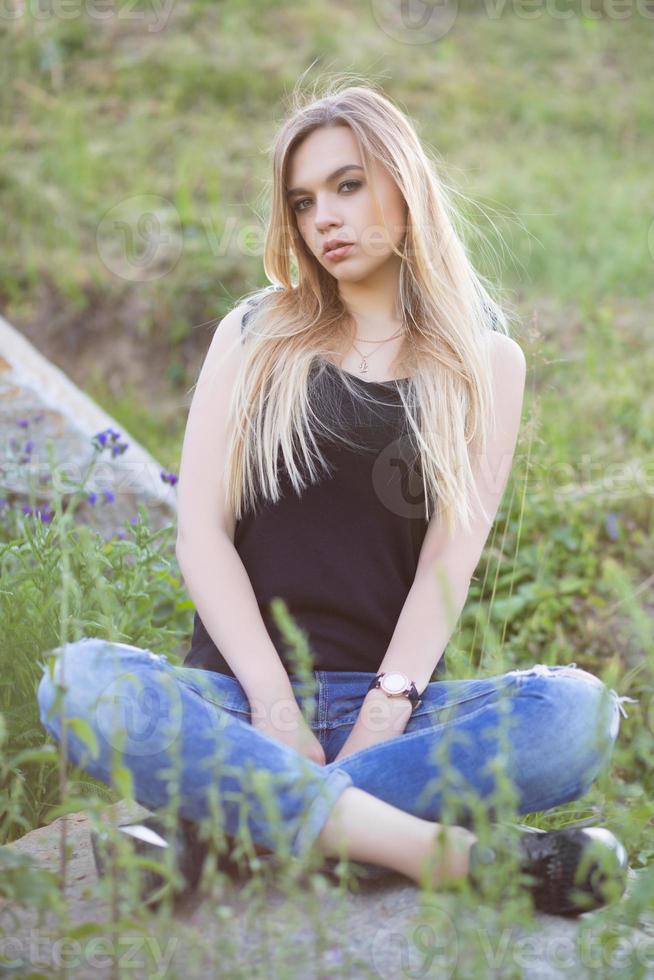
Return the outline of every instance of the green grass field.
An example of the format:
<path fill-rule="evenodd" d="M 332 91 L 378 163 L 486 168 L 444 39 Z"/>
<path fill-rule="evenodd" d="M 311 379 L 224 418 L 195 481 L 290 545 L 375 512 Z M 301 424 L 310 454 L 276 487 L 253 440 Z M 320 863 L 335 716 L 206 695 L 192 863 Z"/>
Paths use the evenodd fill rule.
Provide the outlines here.
<path fill-rule="evenodd" d="M 30 6 L 19 16 L 0 18 L 0 205 L 4 238 L 0 256 L 0 312 L 34 341 L 66 369 L 169 470 L 177 471 L 185 421 L 185 401 L 216 323 L 237 297 L 263 281 L 260 246 L 269 166 L 265 151 L 298 75 L 349 71 L 380 85 L 412 116 L 446 179 L 458 190 L 471 252 L 479 269 L 493 280 L 515 315 L 513 334 L 527 356 L 528 374 L 522 429 L 511 479 L 447 657 L 464 676 L 539 663 L 578 663 L 639 702 L 628 706 L 610 771 L 584 799 L 530 819 L 541 827 L 556 826 L 591 815 L 614 830 L 628 846 L 631 866 L 652 878 L 654 797 L 651 761 L 654 744 L 654 543 L 654 322 L 654 208 L 651 177 L 654 137 L 651 66 L 654 62 L 654 7 L 632 5 L 620 18 L 598 3 L 570 5 L 570 17 L 556 15 L 556 8 L 462 3 L 449 30 L 436 40 L 401 21 L 400 7 L 336 3 L 204 2 L 178 2 L 166 13 L 143 3 L 115 8 L 110 16 L 37 17 Z M 86 633 L 122 638 L 178 659 L 189 643 L 192 612 L 169 539 L 152 544 L 146 527 L 126 528 L 126 539 L 103 545 L 90 533 L 73 540 L 55 520 L 49 525 L 5 512 L 0 528 L 0 620 L 3 624 L 0 702 L 6 737 L 0 740 L 0 844 L 50 820 L 63 797 L 120 799 L 125 783 L 112 791 L 36 752 L 44 741 L 33 694 L 45 650 Z M 154 262 L 145 253 L 148 228 L 128 223 L 146 196 L 166 244 Z M 607 933 L 637 922 L 651 900 L 652 885 L 626 913 L 620 906 L 605 919 Z M 107 384 L 104 366 L 118 340 L 125 352 L 125 384 Z M 143 386 L 127 373 L 131 359 L 143 366 Z"/>

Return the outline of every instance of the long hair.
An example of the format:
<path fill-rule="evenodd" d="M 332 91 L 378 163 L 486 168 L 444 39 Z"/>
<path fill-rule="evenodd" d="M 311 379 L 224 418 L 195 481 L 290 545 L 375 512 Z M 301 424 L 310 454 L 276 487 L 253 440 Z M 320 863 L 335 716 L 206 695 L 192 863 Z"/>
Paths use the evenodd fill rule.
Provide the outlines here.
<path fill-rule="evenodd" d="M 244 353 L 230 407 L 231 422 L 224 476 L 228 499 L 237 520 L 261 498 L 275 503 L 280 497 L 280 457 L 297 494 L 306 486 L 295 452 L 313 481 L 319 475 L 313 461 L 326 465 L 314 434 L 323 424 L 310 399 L 310 372 L 324 360 L 336 360 L 344 337 L 355 336 L 355 323 L 339 297 L 337 283 L 306 248 L 286 193 L 291 154 L 304 138 L 319 127 L 349 126 L 358 143 L 366 176 L 373 158 L 386 167 L 405 199 L 407 210 L 406 232 L 394 253 L 401 257 L 398 305 L 406 331 L 399 360 L 409 381 L 397 387 L 422 474 L 427 522 L 435 508 L 451 534 L 457 526 L 469 530 L 474 482 L 471 454 L 484 454 L 494 412 L 488 337 L 493 329 L 508 334 L 507 316 L 490 294 L 487 281 L 473 266 L 455 226 L 459 218 L 446 186 L 407 117 L 376 86 L 331 84 L 323 95 L 308 97 L 295 92 L 291 109 L 273 141 L 270 207 L 264 242 L 264 269 L 272 286 L 251 294 Z M 347 371 L 341 373 L 353 399 L 371 397 L 349 382 Z"/>

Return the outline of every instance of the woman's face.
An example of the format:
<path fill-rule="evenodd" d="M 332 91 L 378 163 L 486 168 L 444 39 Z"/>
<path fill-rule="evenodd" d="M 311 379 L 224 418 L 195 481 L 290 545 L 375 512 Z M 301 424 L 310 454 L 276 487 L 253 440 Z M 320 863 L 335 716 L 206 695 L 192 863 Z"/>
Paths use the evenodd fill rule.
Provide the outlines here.
<path fill-rule="evenodd" d="M 338 125 L 313 131 L 293 152 L 288 171 L 288 202 L 296 217 L 298 230 L 308 249 L 331 275 L 342 281 L 358 282 L 377 272 L 390 258 L 397 259 L 390 246 L 400 243 L 406 229 L 406 206 L 402 195 L 393 179 L 382 165 L 373 160 L 371 175 L 381 211 L 377 212 L 370 187 L 366 179 L 357 142 L 349 126 Z M 331 239 L 353 243 L 344 254 L 337 253 L 332 257 L 323 250 Z M 348 168 L 334 176 L 334 171 Z"/>

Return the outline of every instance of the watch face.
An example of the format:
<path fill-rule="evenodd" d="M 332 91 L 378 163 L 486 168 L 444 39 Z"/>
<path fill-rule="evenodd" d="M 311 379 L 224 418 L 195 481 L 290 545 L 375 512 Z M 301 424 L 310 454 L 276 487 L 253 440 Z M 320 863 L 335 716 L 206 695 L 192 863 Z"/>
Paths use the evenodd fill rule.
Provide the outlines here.
<path fill-rule="evenodd" d="M 409 682 L 407 676 L 400 672 L 387 672 L 381 680 L 381 687 L 390 694 L 399 694 L 409 688 Z"/>

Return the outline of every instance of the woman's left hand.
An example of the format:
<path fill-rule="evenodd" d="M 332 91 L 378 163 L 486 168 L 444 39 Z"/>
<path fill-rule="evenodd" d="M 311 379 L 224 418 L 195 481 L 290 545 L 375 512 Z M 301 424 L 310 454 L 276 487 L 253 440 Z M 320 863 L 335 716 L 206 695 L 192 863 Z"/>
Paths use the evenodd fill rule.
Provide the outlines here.
<path fill-rule="evenodd" d="M 353 728 L 334 761 L 341 759 L 363 749 L 383 742 L 402 734 L 412 713 L 411 703 L 406 699 L 390 698 L 382 691 L 374 689 L 366 695 Z"/>

